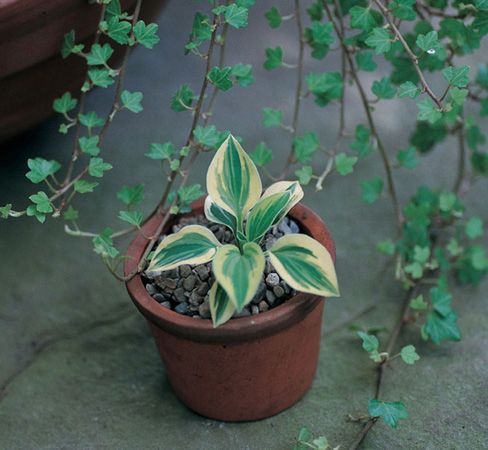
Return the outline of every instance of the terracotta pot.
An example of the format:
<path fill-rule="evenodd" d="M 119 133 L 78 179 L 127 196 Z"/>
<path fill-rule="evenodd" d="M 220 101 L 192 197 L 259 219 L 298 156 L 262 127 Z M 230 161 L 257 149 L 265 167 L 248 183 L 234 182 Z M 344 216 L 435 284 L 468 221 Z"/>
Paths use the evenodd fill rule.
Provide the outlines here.
<path fill-rule="evenodd" d="M 61 58 L 60 49 L 64 34 L 74 29 L 78 40 L 89 46 L 93 39 L 101 8 L 90 4 L 85 0 L 0 0 L 0 90 L 2 97 L 0 104 L 0 140 L 4 140 L 40 122 L 52 114 L 52 101 L 67 91 L 77 92 L 81 86 L 84 79 L 86 66 L 81 58 L 73 57 L 67 62 Z M 155 15 L 163 0 L 144 0 L 140 18 L 148 20 Z M 121 0 L 124 10 L 132 10 L 136 0 Z M 120 47 L 115 49 L 114 62 L 121 58 Z"/>
<path fill-rule="evenodd" d="M 210 418 L 227 421 L 242 421 L 262 419 L 274 415 L 296 403 L 305 393 L 311 384 L 316 370 L 319 353 L 324 302 L 320 297 L 301 293 L 277 307 L 254 316 L 232 319 L 214 330 L 211 320 L 199 320 L 179 314 L 160 305 L 147 293 L 141 278 L 137 276 L 127 283 L 128 292 L 137 307 L 147 320 L 152 331 L 169 380 L 178 398 L 195 412 Z M 316 239 L 326 247 L 335 259 L 335 249 L 331 236 L 321 219 L 308 208 L 300 204 L 291 209 L 290 216 L 299 223 L 303 231 Z M 130 273 L 137 265 L 147 245 L 147 240 L 139 234 L 130 245 L 124 273 Z M 147 236 L 153 234 L 161 220 L 161 216 L 154 216 L 145 226 L 144 231 Z M 203 199 L 194 204 L 191 215 L 203 214 Z"/>

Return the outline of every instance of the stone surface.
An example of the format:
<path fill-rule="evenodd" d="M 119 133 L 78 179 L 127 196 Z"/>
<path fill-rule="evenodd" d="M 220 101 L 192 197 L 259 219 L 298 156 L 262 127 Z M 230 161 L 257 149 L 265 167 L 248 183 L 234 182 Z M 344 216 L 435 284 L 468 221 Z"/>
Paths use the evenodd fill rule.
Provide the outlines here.
<path fill-rule="evenodd" d="M 326 301 L 322 348 L 316 379 L 304 399 L 288 411 L 263 421 L 237 424 L 215 422 L 192 413 L 177 400 L 167 381 L 147 325 L 129 299 L 123 285 L 114 280 L 94 254 L 88 241 L 64 235 L 61 222 L 51 221 L 41 226 L 27 219 L 0 221 L 0 359 L 0 449 L 96 449 L 278 450 L 291 448 L 298 429 L 306 424 L 314 433 L 327 435 L 331 444 L 347 449 L 359 427 L 345 420 L 347 414 L 362 414 L 374 391 L 374 368 L 356 338 L 348 329 L 349 324 L 394 326 L 402 293 L 393 281 L 391 264 L 374 250 L 377 241 L 393 235 L 391 206 L 385 197 L 371 207 L 360 201 L 359 181 L 384 174 L 376 154 L 358 163 L 355 176 L 329 178 L 321 193 L 309 189 L 304 201 L 325 219 L 337 243 L 337 266 L 342 298 Z M 405 401 L 411 417 L 392 430 L 380 422 L 371 432 L 362 448 L 386 450 L 486 449 L 488 428 L 486 419 L 488 336 L 485 280 L 480 287 L 453 290 L 464 340 L 439 346 L 423 343 L 415 329 L 408 329 L 399 342 L 415 344 L 422 358 L 414 367 L 395 366 L 386 372 L 383 399 Z M 191 117 L 171 112 L 168 106 L 171 96 L 183 82 L 198 88 L 202 67 L 199 59 L 182 53 L 191 24 L 194 2 L 170 2 L 160 18 L 161 42 L 153 51 L 135 49 L 126 80 L 126 88 L 143 91 L 145 111 L 139 114 L 120 113 L 107 137 L 103 157 L 114 164 L 94 196 L 80 198 L 81 228 L 94 231 L 109 225 L 119 229 L 115 193 L 123 185 L 146 183 L 145 212 L 151 211 L 161 192 L 160 167 L 142 156 L 151 142 L 171 140 L 180 144 L 185 138 Z M 262 13 L 270 6 L 264 1 L 251 12 L 251 29 L 243 32 L 247 39 L 229 47 L 229 63 L 254 63 L 256 86 L 218 95 L 214 120 L 220 129 L 232 129 L 246 140 L 246 148 L 253 149 L 260 140 L 267 139 L 271 148 L 284 152 L 275 158 L 277 171 L 290 145 L 287 133 L 257 126 L 262 105 L 291 111 L 293 90 L 296 82 L 294 70 L 264 73 L 262 65 L 265 46 L 282 45 L 291 62 L 296 52 L 294 23 L 290 20 L 277 30 L 269 30 Z M 53 119 L 4 147 L 0 172 L 0 205 L 11 201 L 20 206 L 37 189 L 25 181 L 26 158 L 37 156 L 65 161 L 72 141 L 56 132 L 61 120 Z M 454 174 L 444 168 L 455 161 L 456 153 L 451 141 L 423 159 L 417 171 L 396 173 L 401 200 L 407 198 L 419 182 L 434 186 L 451 185 Z M 415 117 L 414 103 L 390 101 L 375 105 L 375 114 L 382 119 L 378 127 L 391 154 L 408 145 L 407 129 Z M 302 131 L 317 130 L 324 145 L 333 145 L 338 127 L 331 109 L 319 110 L 310 101 L 301 116 Z M 487 222 L 486 182 L 481 180 L 467 198 L 469 207 Z M 363 118 L 354 88 L 348 92 L 348 123 L 351 128 Z M 89 109 L 107 104 L 112 93 L 100 90 L 87 97 Z M 339 70 L 332 55 L 326 64 L 308 64 L 310 70 Z M 204 171 L 211 155 L 204 156 L 194 178 L 204 185 Z M 229 42 L 242 32 L 231 30 Z"/>

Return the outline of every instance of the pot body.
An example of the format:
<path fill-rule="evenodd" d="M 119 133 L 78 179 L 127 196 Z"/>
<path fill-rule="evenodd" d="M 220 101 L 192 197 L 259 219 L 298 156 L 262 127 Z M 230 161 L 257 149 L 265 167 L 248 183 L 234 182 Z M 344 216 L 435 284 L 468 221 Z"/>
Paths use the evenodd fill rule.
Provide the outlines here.
<path fill-rule="evenodd" d="M 87 48 L 91 45 L 100 14 L 100 6 L 91 5 L 85 0 L 0 0 L 0 91 L 4 94 L 0 106 L 0 141 L 9 138 L 49 117 L 52 113 L 52 101 L 67 91 L 71 91 L 75 97 L 84 80 L 86 68 L 83 58 L 72 56 L 68 62 L 61 58 L 60 50 L 64 35 L 74 28 L 77 41 L 83 42 Z M 141 10 L 141 17 L 147 20 L 154 16 L 164 0 L 145 0 Z M 121 4 L 124 10 L 132 10 L 136 0 L 122 0 Z M 111 42 L 115 49 L 114 61 L 120 61 L 122 54 L 122 48 Z"/>
<path fill-rule="evenodd" d="M 232 319 L 214 330 L 211 321 L 183 316 L 160 305 L 147 294 L 141 279 L 138 275 L 127 283 L 128 291 L 136 306 L 146 318 L 153 334 L 170 383 L 179 399 L 195 412 L 213 419 L 228 421 L 244 421 L 261 419 L 274 415 L 296 403 L 305 393 L 312 383 L 317 366 L 319 354 L 324 303 L 320 297 L 301 293 L 277 307 L 254 316 Z M 303 230 L 323 244 L 335 259 L 335 248 L 330 235 L 320 218 L 303 205 L 296 205 L 289 215 L 298 222 Z M 129 247 L 130 258 L 126 260 L 125 273 L 129 273 L 135 268 L 148 242 L 142 236 L 138 236 Z M 151 236 L 161 221 L 161 216 L 155 216 L 146 225 L 145 234 Z M 194 205 L 191 215 L 203 214 L 203 199 Z"/>

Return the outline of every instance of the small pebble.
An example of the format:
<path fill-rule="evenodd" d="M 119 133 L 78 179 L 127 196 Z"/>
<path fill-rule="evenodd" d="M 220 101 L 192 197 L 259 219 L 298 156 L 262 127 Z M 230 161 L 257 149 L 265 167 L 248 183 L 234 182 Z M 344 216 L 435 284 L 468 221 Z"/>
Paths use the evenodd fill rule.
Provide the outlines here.
<path fill-rule="evenodd" d="M 174 279 L 169 278 L 165 277 L 159 277 L 155 279 L 156 283 L 160 288 L 165 290 L 169 289 L 170 290 L 174 290 L 177 286 L 177 281 Z"/>
<path fill-rule="evenodd" d="M 201 317 L 207 319 L 208 319 L 211 317 L 210 308 L 208 301 L 205 301 L 200 305 L 198 310 Z"/>
<path fill-rule="evenodd" d="M 280 279 L 279 275 L 275 272 L 270 272 L 267 276 L 265 282 L 266 280 L 266 283 L 269 287 L 273 287 L 278 285 L 280 281 Z"/>
<path fill-rule="evenodd" d="M 269 306 L 267 302 L 263 300 L 258 304 L 259 310 L 260 312 L 264 312 L 269 310 Z"/>
<path fill-rule="evenodd" d="M 186 314 L 188 310 L 189 306 L 188 303 L 184 302 L 182 302 L 175 307 L 175 311 L 181 314 Z"/>
<path fill-rule="evenodd" d="M 291 229 L 285 221 L 281 221 L 278 225 L 278 230 L 285 235 L 288 234 L 292 233 Z"/>
<path fill-rule="evenodd" d="M 197 274 L 201 281 L 207 281 L 210 275 L 210 269 L 208 266 L 204 265 L 199 265 L 201 266 L 197 266 L 194 270 L 196 274 Z"/>
<path fill-rule="evenodd" d="M 190 275 L 184 280 L 183 284 L 183 288 L 187 291 L 192 291 L 196 284 L 197 278 L 195 275 Z"/>
<path fill-rule="evenodd" d="M 199 305 L 204 301 L 204 297 L 199 295 L 198 295 L 195 291 L 191 293 L 189 299 L 190 304 L 198 306 Z"/>
<path fill-rule="evenodd" d="M 207 283 L 201 282 L 196 289 L 196 293 L 201 296 L 205 296 L 209 290 L 210 288 L 211 287 Z"/>
<path fill-rule="evenodd" d="M 299 227 L 295 221 L 291 220 L 289 220 L 289 227 L 291 231 L 291 233 L 299 233 L 300 231 Z"/>
<path fill-rule="evenodd" d="M 251 312 L 248 306 L 247 306 L 243 308 L 241 312 L 237 313 L 238 312 L 234 313 L 233 317 L 243 317 L 250 316 L 251 314 Z"/>
<path fill-rule="evenodd" d="M 273 267 L 269 259 L 270 258 L 267 258 L 265 264 L 264 272 L 266 275 L 273 271 Z"/>
<path fill-rule="evenodd" d="M 272 236 L 268 236 L 264 241 L 265 249 L 268 250 L 274 245 L 277 239 L 276 238 Z"/>
<path fill-rule="evenodd" d="M 165 301 L 161 303 L 161 307 L 162 306 L 166 308 L 171 309 L 171 305 L 170 301 Z"/>
<path fill-rule="evenodd" d="M 285 294 L 285 292 L 283 288 L 279 285 L 273 287 L 273 292 L 276 297 L 279 298 L 283 297 Z"/>
<path fill-rule="evenodd" d="M 251 314 L 254 315 L 260 314 L 259 313 L 260 311 L 258 306 L 256 305 L 252 305 L 251 310 Z"/>
<path fill-rule="evenodd" d="M 184 266 L 180 266 L 180 277 L 185 278 L 191 275 L 192 271 L 191 267 L 188 265 L 182 265 Z"/>
<path fill-rule="evenodd" d="M 256 292 L 256 293 L 251 301 L 253 304 L 257 304 L 265 297 L 266 289 L 266 284 L 262 281 L 261 281 Z"/>
<path fill-rule="evenodd" d="M 187 298 L 185 295 L 185 293 L 184 289 L 180 287 L 175 290 L 173 294 L 177 302 L 185 302 Z"/>
<path fill-rule="evenodd" d="M 146 291 L 151 295 L 153 295 L 157 293 L 158 291 L 155 285 L 150 283 L 149 283 L 144 287 L 146 287 Z"/>
<path fill-rule="evenodd" d="M 160 293 L 157 293 L 153 295 L 153 297 L 158 303 L 162 303 L 162 302 L 166 301 L 166 299 L 164 295 Z"/>
<path fill-rule="evenodd" d="M 269 306 L 273 306 L 276 300 L 276 298 L 273 292 L 269 290 L 267 290 L 266 293 L 266 300 L 269 305 Z"/>

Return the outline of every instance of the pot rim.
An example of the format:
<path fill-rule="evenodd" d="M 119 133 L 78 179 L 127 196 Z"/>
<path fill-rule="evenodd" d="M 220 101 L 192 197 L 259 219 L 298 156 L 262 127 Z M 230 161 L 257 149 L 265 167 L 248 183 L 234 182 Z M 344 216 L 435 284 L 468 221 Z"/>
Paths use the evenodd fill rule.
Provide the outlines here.
<path fill-rule="evenodd" d="M 282 304 L 265 312 L 255 315 L 232 319 L 215 329 L 210 319 L 195 319 L 178 313 L 162 306 L 149 295 L 139 274 L 126 283 L 127 290 L 134 303 L 139 310 L 150 322 L 166 331 L 186 339 L 203 342 L 230 343 L 245 340 L 257 339 L 274 334 L 296 322 L 301 320 L 318 306 L 318 301 L 325 301 L 322 297 L 305 293 L 299 293 Z M 326 247 L 335 262 L 335 246 L 329 231 L 320 217 L 307 207 L 299 203 L 287 214 L 301 225 L 302 230 Z M 131 242 L 127 252 L 128 257 L 125 262 L 124 269 L 125 276 L 131 273 L 137 266 L 149 242 L 140 232 Z M 173 220 L 168 222 L 167 227 L 172 226 L 179 218 L 203 214 L 203 207 L 205 196 L 193 203 L 191 213 L 175 216 Z M 157 213 L 141 228 L 145 236 L 153 235 L 164 216 Z"/>

